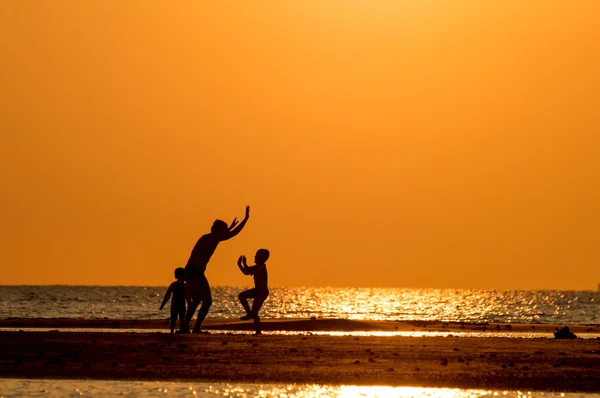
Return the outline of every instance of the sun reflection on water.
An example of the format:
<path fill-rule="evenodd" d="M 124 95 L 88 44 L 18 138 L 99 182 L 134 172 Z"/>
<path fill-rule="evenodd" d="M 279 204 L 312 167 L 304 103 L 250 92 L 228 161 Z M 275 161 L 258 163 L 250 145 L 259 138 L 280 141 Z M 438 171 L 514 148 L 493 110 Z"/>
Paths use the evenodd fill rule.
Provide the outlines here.
<path fill-rule="evenodd" d="M 311 317 L 403 321 L 440 321 L 489 322 L 595 324 L 600 323 L 600 292 L 584 291 L 508 291 L 453 289 L 360 288 L 306 287 L 271 288 L 268 300 L 261 312 L 267 318 L 307 318 Z M 164 294 L 163 287 L 25 286 L 0 286 L 0 318 L 17 317 L 55 317 L 85 319 L 101 318 L 118 319 L 135 319 L 158 318 L 164 315 L 156 311 Z M 238 287 L 215 286 L 213 290 L 213 303 L 209 316 L 222 319 L 236 319 L 244 313 L 237 297 L 242 288 Z"/>
<path fill-rule="evenodd" d="M 281 317 L 303 317 L 318 316 L 326 318 L 344 318 L 357 320 L 462 321 L 471 322 L 532 322 L 551 323 L 558 316 L 562 322 L 581 323 L 593 323 L 600 320 L 596 299 L 598 292 L 519 291 L 502 291 L 484 290 L 369 288 L 288 288 L 280 290 L 275 289 L 264 311 L 266 316 L 274 318 Z"/>
<path fill-rule="evenodd" d="M 285 398 L 344 397 L 357 398 L 361 397 L 442 398 L 520 397 L 575 397 L 600 398 L 600 394 L 569 394 L 557 392 L 481 390 L 470 389 L 406 387 L 341 385 L 343 386 L 308 384 L 274 384 L 179 382 L 141 381 L 46 380 L 5 379 L 0 386 L 0 398 L 17 396 L 61 397 L 84 396 L 115 396 L 162 397 L 166 396 L 179 397 L 276 397 Z"/>

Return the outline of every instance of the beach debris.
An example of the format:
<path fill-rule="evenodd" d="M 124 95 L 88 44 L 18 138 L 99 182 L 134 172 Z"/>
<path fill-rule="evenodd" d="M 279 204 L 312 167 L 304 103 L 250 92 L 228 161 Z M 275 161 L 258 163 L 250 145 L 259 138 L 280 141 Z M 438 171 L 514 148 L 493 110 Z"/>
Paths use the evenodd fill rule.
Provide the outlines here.
<path fill-rule="evenodd" d="M 570 330 L 567 326 L 566 326 L 554 333 L 555 338 L 558 339 L 574 339 L 578 337 L 573 333 Z"/>

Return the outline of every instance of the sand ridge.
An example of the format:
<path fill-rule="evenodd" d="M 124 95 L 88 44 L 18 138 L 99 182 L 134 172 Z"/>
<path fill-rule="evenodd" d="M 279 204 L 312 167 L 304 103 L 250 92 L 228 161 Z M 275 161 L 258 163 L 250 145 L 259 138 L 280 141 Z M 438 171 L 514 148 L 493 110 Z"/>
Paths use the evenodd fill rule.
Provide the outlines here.
<path fill-rule="evenodd" d="M 589 339 L 564 340 L 548 339 L 522 339 L 494 337 L 400 337 L 297 335 L 261 335 L 224 333 L 173 335 L 167 333 L 53 332 L 0 332 L 0 377 L 67 378 L 162 380 L 187 380 L 375 385 L 541 390 L 600 392 L 600 341 Z"/>
<path fill-rule="evenodd" d="M 403 331 L 432 332 L 483 332 L 506 333 L 524 332 L 553 333 L 565 325 L 555 324 L 525 323 L 486 323 L 426 321 L 383 321 L 315 318 L 311 319 L 295 319 L 262 319 L 261 324 L 263 331 Z M 126 329 L 168 329 L 169 319 L 86 319 L 46 318 L 8 318 L 0 321 L 0 327 L 55 328 L 103 328 Z M 233 319 L 226 320 L 214 318 L 207 318 L 202 327 L 208 330 L 253 330 L 252 322 L 243 322 Z M 589 325 L 567 325 L 576 334 L 583 334 L 587 333 L 600 334 L 600 325 L 591 324 Z"/>

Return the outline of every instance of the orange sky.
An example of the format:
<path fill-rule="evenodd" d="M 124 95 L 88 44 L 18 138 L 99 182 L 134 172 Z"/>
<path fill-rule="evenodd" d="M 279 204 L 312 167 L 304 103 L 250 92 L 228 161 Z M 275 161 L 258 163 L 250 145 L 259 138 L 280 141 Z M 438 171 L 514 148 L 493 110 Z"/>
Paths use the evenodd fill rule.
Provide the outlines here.
<path fill-rule="evenodd" d="M 600 280 L 600 54 L 600 1 L 501 1 L 497 2 L 428 0 L 345 1 L 183 2 L 86 0 L 44 1 L 0 1 L 0 175 L 1 181 L 0 284 L 168 285 L 174 268 L 185 264 L 192 246 L 216 218 L 242 218 L 245 204 L 252 205 L 252 218 L 240 236 L 218 247 L 206 274 L 213 285 L 250 285 L 234 264 L 238 255 L 264 247 L 271 249 L 270 282 L 273 286 L 352 286 L 595 289 Z"/>

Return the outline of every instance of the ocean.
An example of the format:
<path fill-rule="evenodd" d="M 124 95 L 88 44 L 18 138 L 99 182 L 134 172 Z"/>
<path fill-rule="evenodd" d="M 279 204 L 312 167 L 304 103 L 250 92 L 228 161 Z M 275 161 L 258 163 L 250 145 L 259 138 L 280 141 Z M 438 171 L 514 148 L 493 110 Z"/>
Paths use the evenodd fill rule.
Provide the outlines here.
<path fill-rule="evenodd" d="M 287 287 L 271 289 L 271 294 L 260 312 L 263 318 L 336 318 L 360 320 L 385 320 L 392 321 L 409 320 L 463 322 L 488 322 L 584 324 L 600 324 L 600 292 L 586 291 L 532 290 L 517 291 L 501 290 L 373 288 Z M 162 319 L 169 316 L 167 311 L 158 310 L 167 287 L 93 286 L 0 286 L 0 319 L 11 318 L 137 319 Z M 209 318 L 233 319 L 245 314 L 236 297 L 244 288 L 236 287 L 212 286 L 213 304 L 209 313 Z"/>

